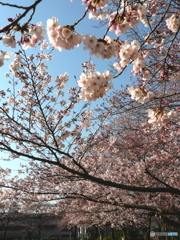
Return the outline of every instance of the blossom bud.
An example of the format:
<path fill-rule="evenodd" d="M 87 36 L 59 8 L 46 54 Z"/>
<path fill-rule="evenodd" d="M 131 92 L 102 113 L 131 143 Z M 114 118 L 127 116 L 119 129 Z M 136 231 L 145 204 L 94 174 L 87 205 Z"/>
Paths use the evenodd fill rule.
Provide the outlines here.
<path fill-rule="evenodd" d="M 15 20 L 11 18 L 7 18 L 7 21 L 12 22 Z"/>

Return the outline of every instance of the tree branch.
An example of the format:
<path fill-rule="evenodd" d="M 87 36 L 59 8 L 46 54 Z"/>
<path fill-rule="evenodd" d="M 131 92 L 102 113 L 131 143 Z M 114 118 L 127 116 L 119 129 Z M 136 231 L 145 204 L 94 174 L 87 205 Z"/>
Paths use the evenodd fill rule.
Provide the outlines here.
<path fill-rule="evenodd" d="M 1 29 L 0 28 L 0 33 L 7 32 L 9 32 L 10 28 L 11 30 L 13 26 L 14 27 L 21 19 L 25 17 L 27 13 L 31 10 L 33 10 L 33 13 L 28 21 L 29 22 L 31 20 L 34 13 L 36 6 L 43 0 L 37 0 L 33 3 L 35 4 L 33 4 L 28 7 L 24 7 L 24 9 L 26 9 L 20 16 L 8 25 L 4 27 Z M 15 4 L 14 7 L 16 6 Z"/>

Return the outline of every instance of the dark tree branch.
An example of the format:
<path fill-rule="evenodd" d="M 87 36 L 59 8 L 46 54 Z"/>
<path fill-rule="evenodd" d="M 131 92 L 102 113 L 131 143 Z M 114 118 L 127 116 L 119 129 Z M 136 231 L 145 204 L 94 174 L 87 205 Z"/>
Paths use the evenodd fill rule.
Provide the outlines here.
<path fill-rule="evenodd" d="M 26 7 L 13 4 L 6 3 L 0 2 L 1 5 L 6 6 L 17 8 L 26 9 L 28 8 Z"/>
<path fill-rule="evenodd" d="M 36 0 L 33 4 L 28 7 L 23 7 L 19 6 L 21 7 L 18 6 L 17 8 L 22 8 L 26 9 L 20 16 L 8 25 L 4 27 L 1 30 L 0 28 L 0 33 L 6 32 L 10 32 L 8 31 L 11 30 L 13 26 L 14 27 L 17 23 L 18 25 L 18 23 L 21 19 L 25 17 L 30 10 L 33 10 L 33 12 L 28 21 L 29 22 L 32 18 L 33 15 L 35 11 L 36 6 L 43 0 Z M 12 5 L 14 6 L 10 6 L 12 7 L 16 7 L 16 5 Z M 0 3 L 0 4 L 4 5 L 1 3 Z M 7 5 L 6 3 L 5 5 Z"/>

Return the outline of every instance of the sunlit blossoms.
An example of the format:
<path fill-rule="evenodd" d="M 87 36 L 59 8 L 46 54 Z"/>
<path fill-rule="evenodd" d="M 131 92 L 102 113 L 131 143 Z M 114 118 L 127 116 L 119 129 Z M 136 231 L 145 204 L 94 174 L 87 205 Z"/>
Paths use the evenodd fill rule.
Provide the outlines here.
<path fill-rule="evenodd" d="M 171 110 L 173 111 L 167 111 L 162 108 L 156 108 L 155 110 L 149 109 L 147 110 L 148 114 L 149 119 L 150 118 L 148 122 L 155 126 L 161 126 L 168 123 L 176 114 L 175 111 Z"/>
<path fill-rule="evenodd" d="M 113 66 L 118 70 L 120 67 L 121 66 L 122 68 L 127 66 L 132 62 L 138 58 L 139 54 L 139 51 L 138 53 L 140 46 L 139 48 L 139 43 L 135 40 L 130 44 L 126 41 L 120 45 L 119 50 L 119 58 L 121 59 L 119 63 L 119 67 L 118 68 L 117 63 Z"/>
<path fill-rule="evenodd" d="M 38 43 L 38 42 L 43 40 L 44 38 L 44 34 L 45 36 L 46 32 L 43 28 L 43 24 L 40 22 L 36 23 L 38 24 L 32 25 L 32 27 L 28 28 L 28 33 L 27 37 L 23 37 L 22 43 L 24 43 L 23 46 L 24 49 L 33 48 L 35 48 L 36 43 Z"/>
<path fill-rule="evenodd" d="M 143 76 L 142 76 L 144 80 L 145 80 L 152 77 L 151 71 L 147 69 L 144 71 L 143 72 Z"/>
<path fill-rule="evenodd" d="M 65 73 L 57 77 L 56 78 L 55 82 L 57 83 L 56 88 L 59 89 L 63 89 L 65 85 L 69 78 L 69 77 L 68 73 Z"/>
<path fill-rule="evenodd" d="M 96 37 L 92 35 L 85 35 L 83 38 L 84 47 L 82 47 L 86 50 L 90 50 L 90 55 L 92 55 L 102 59 L 109 59 L 116 56 L 117 46 L 117 42 L 113 40 L 109 37 L 107 36 L 103 39 L 96 39 Z"/>
<path fill-rule="evenodd" d="M 95 0 L 83 0 L 82 3 L 85 4 L 89 4 L 89 5 L 94 7 L 96 9 L 100 9 L 105 7 L 108 6 L 108 0 L 97 0 L 99 1 Z"/>
<path fill-rule="evenodd" d="M 148 92 L 148 88 L 147 88 L 143 86 L 136 88 L 135 88 L 132 86 L 128 88 L 129 91 L 131 95 L 131 98 L 142 104 L 147 102 L 151 100 L 154 96 L 155 95 L 151 92 Z"/>
<path fill-rule="evenodd" d="M 16 46 L 16 42 L 14 36 L 13 36 L 6 34 L 4 36 L 3 34 L 2 41 L 3 39 L 3 43 L 6 47 L 10 47 L 15 48 Z"/>
<path fill-rule="evenodd" d="M 81 129 L 86 128 L 87 128 L 91 126 L 91 120 L 90 122 L 92 115 L 93 117 L 93 111 L 89 110 L 91 111 L 88 111 L 84 112 L 83 117 L 83 122 L 82 120 L 80 128 L 83 128 Z"/>
<path fill-rule="evenodd" d="M 180 26 L 180 18 L 175 14 L 174 13 L 171 17 L 166 20 L 166 22 L 168 29 L 172 31 L 173 32 L 177 32 Z"/>
<path fill-rule="evenodd" d="M 74 48 L 76 46 L 77 48 L 82 41 L 82 35 L 79 34 L 74 32 L 74 27 L 69 25 L 64 26 L 58 25 L 58 19 L 54 17 L 52 19 L 48 19 L 47 22 L 47 32 L 49 39 L 50 43 L 52 44 L 54 48 L 58 49 L 60 51 L 63 49 L 69 50 Z"/>
<path fill-rule="evenodd" d="M 47 65 L 46 65 L 42 62 L 39 63 L 37 68 L 38 68 L 40 73 L 45 73 L 47 71 L 48 67 Z"/>
<path fill-rule="evenodd" d="M 98 20 L 99 19 L 104 20 L 108 18 L 108 10 L 103 10 L 105 11 L 102 10 L 98 10 L 100 11 L 90 11 L 89 14 L 89 19 Z"/>
<path fill-rule="evenodd" d="M 7 102 L 10 104 L 14 104 L 15 103 L 15 99 L 13 97 L 9 97 Z"/>
<path fill-rule="evenodd" d="M 146 15 L 147 7 L 145 4 L 138 4 L 138 5 L 134 7 L 128 6 L 123 6 L 123 8 L 121 10 L 117 12 L 118 11 L 113 12 L 109 17 L 110 22 L 109 23 L 110 29 L 108 30 L 112 31 L 115 31 L 115 33 L 118 37 L 119 36 L 124 33 L 131 28 L 135 27 L 136 26 L 141 22 L 146 26 L 147 26 L 147 19 Z"/>
<path fill-rule="evenodd" d="M 23 97 L 28 95 L 28 91 L 26 90 L 19 90 L 18 92 L 19 96 Z"/>
<path fill-rule="evenodd" d="M 148 23 L 146 15 L 147 9 L 147 5 L 145 4 L 138 4 L 137 10 L 139 17 L 140 20 L 147 28 L 148 24 Z"/>
<path fill-rule="evenodd" d="M 133 69 L 132 72 L 134 76 L 135 74 L 135 76 L 141 72 L 143 72 L 143 68 L 145 67 L 144 61 L 144 57 L 142 56 L 140 56 L 136 59 L 135 59 L 133 63 L 134 63 L 133 65 Z"/>
<path fill-rule="evenodd" d="M 29 29 L 29 32 L 31 36 L 32 37 L 36 39 L 38 40 L 36 41 L 40 41 L 44 39 L 43 35 L 44 36 L 46 32 L 43 28 L 43 24 L 40 22 L 38 22 L 38 23 L 33 26 L 33 27 Z"/>
<path fill-rule="evenodd" d="M 47 61 L 52 60 L 52 55 L 48 54 L 42 54 L 42 53 L 38 55 L 39 58 L 47 60 Z"/>
<path fill-rule="evenodd" d="M 78 82 L 79 87 L 81 87 L 81 93 L 79 94 L 80 98 L 85 100 L 88 101 L 96 100 L 97 98 L 101 98 L 105 95 L 106 91 L 107 91 L 111 88 L 111 84 L 108 82 L 113 79 L 113 75 L 108 72 L 110 71 L 106 71 L 102 74 L 101 74 L 98 72 L 90 72 L 89 75 L 85 73 L 82 73 Z"/>
<path fill-rule="evenodd" d="M 115 31 L 115 33 L 118 37 L 119 36 L 124 33 L 128 30 L 130 29 L 132 24 L 135 26 L 140 22 L 137 17 L 139 15 L 133 15 L 133 19 L 131 16 L 131 20 L 125 15 L 127 14 L 128 16 L 128 12 L 125 12 L 125 14 L 123 14 L 123 9 L 117 13 L 117 12 L 112 13 L 109 18 L 110 22 L 109 24 L 110 26 L 110 31 Z"/>
<path fill-rule="evenodd" d="M 19 55 L 15 54 L 14 57 L 14 61 L 10 63 L 9 67 L 11 71 L 14 75 L 16 77 L 17 76 L 18 78 L 18 74 L 17 71 L 22 67 L 21 63 L 20 59 L 21 61 L 21 57 Z"/>
<path fill-rule="evenodd" d="M 0 51 L 1 52 L 0 59 L 0 67 L 4 65 L 4 60 L 9 60 L 11 55 L 13 54 L 13 53 L 6 51 Z"/>
<path fill-rule="evenodd" d="M 41 44 L 40 50 L 44 50 L 49 48 L 49 43 L 45 40 L 43 40 L 43 42 Z"/>

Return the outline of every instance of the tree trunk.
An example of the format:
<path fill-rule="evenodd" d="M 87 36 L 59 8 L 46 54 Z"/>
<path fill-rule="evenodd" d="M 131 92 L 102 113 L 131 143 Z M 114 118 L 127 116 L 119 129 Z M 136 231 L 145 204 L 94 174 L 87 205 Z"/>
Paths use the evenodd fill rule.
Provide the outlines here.
<path fill-rule="evenodd" d="M 123 228 L 124 238 L 124 240 L 128 240 L 126 228 Z"/>
<path fill-rule="evenodd" d="M 72 234 L 73 232 L 74 238 L 72 239 L 77 240 L 77 226 L 75 226 L 72 230 L 71 228 Z"/>
<path fill-rule="evenodd" d="M 150 240 L 150 236 L 151 226 L 151 215 L 149 218 L 149 225 L 147 229 L 147 240 Z"/>
<path fill-rule="evenodd" d="M 32 240 L 32 232 L 28 232 L 28 236 L 29 240 Z"/>
<path fill-rule="evenodd" d="M 39 227 L 38 232 L 38 239 L 40 240 L 41 238 L 41 229 Z"/>
<path fill-rule="evenodd" d="M 3 236 L 4 234 L 3 239 L 6 240 L 7 231 L 7 227 L 6 225 L 4 232 Z"/>
<path fill-rule="evenodd" d="M 98 231 L 100 238 L 100 240 L 103 240 L 103 234 L 104 236 L 103 232 L 100 227 L 98 227 Z"/>
<path fill-rule="evenodd" d="M 144 240 L 149 240 L 150 237 L 149 228 L 145 228 L 144 230 L 143 228 L 143 234 Z"/>
<path fill-rule="evenodd" d="M 8 227 L 10 220 L 10 218 L 8 217 L 5 228 L 4 232 L 3 236 L 4 234 L 3 239 L 6 240 L 7 233 Z"/>
<path fill-rule="evenodd" d="M 115 233 L 114 234 L 114 230 L 115 229 L 111 228 L 111 232 L 112 240 L 116 240 Z"/>

